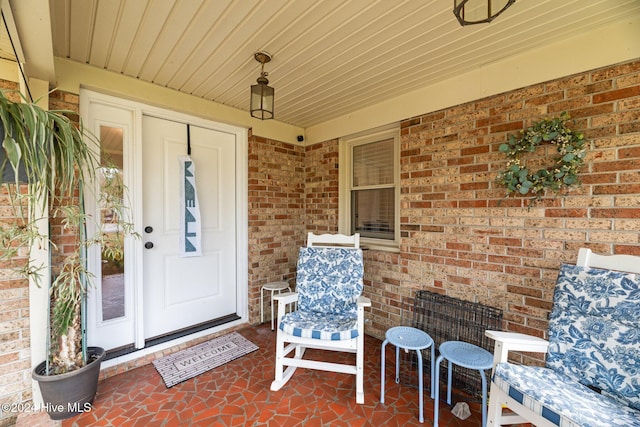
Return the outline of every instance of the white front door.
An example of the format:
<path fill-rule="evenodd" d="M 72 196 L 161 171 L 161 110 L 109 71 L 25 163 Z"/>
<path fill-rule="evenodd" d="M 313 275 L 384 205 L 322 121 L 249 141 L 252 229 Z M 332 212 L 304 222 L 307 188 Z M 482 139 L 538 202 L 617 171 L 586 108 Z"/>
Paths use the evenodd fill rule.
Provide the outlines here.
<path fill-rule="evenodd" d="M 236 242 L 236 134 L 190 125 L 191 157 L 195 164 L 196 188 L 200 209 L 202 237 L 202 257 L 181 257 L 179 245 L 180 217 L 180 197 L 179 157 L 187 155 L 187 124 L 144 115 L 142 120 L 143 214 L 143 255 L 144 339 L 154 338 L 237 313 Z"/>
<path fill-rule="evenodd" d="M 128 190 L 123 202 L 128 208 L 127 219 L 132 222 L 141 239 L 129 238 L 125 240 L 124 259 L 105 259 L 99 247 L 93 246 L 89 251 L 89 267 L 95 278 L 95 286 L 89 291 L 87 325 L 88 344 L 121 354 L 148 346 L 150 339 L 180 331 L 179 335 L 192 333 L 201 337 L 248 321 L 247 152 L 247 133 L 244 129 L 87 90 L 81 88 L 81 116 L 88 129 L 100 139 L 104 172 L 119 171 Z M 187 154 L 187 126 L 190 122 L 192 157 L 196 167 L 196 182 L 202 222 L 202 257 L 180 258 L 178 245 L 179 215 L 178 157 Z M 85 191 L 88 211 L 97 219 L 103 218 L 93 197 L 95 190 Z M 189 338 L 176 336 L 175 343 L 186 342 Z M 153 244 L 153 248 L 145 249 L 146 243 Z M 93 224 L 88 224 L 88 231 L 93 230 Z"/>

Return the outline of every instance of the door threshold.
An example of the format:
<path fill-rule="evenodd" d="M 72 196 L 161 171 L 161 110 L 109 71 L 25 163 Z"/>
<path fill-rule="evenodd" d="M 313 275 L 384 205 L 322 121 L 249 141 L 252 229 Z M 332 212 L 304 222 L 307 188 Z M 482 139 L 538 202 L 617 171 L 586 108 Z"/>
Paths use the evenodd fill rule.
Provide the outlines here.
<path fill-rule="evenodd" d="M 202 331 L 208 329 L 223 325 L 241 319 L 241 317 L 235 313 L 195 325 L 166 334 L 145 340 L 145 346 L 141 349 L 137 349 L 132 345 L 121 347 L 114 349 L 108 350 L 105 361 L 136 352 L 144 349 L 148 349 L 154 346 L 189 335 L 197 333 Z"/>
<path fill-rule="evenodd" d="M 216 319 L 166 334 L 145 340 L 145 348 L 160 344 L 169 341 L 199 332 L 203 330 L 222 325 L 240 319 L 240 317 L 235 313 Z"/>

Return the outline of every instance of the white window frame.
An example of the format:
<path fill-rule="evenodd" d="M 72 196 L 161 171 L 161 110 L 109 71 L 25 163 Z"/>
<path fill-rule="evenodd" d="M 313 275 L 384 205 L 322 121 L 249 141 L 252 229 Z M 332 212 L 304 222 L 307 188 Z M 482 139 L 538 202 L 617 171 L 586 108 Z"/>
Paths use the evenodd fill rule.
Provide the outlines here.
<path fill-rule="evenodd" d="M 353 171 L 353 148 L 360 145 L 391 139 L 394 139 L 394 169 L 395 209 L 394 240 L 361 237 L 361 245 L 366 246 L 370 249 L 394 252 L 399 252 L 400 240 L 400 132 L 399 123 L 342 138 L 339 142 L 339 217 L 338 232 L 344 234 L 352 234 L 351 219 L 352 215 L 351 198 Z"/>

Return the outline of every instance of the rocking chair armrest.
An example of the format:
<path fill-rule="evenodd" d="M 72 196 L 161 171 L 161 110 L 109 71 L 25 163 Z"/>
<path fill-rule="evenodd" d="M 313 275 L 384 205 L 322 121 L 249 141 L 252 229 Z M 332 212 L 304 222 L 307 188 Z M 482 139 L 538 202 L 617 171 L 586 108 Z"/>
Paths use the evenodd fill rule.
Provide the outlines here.
<path fill-rule="evenodd" d="M 520 333 L 500 331 L 488 330 L 484 332 L 487 337 L 495 340 L 494 361 L 494 366 L 498 363 L 507 362 L 509 351 L 519 351 L 539 353 L 546 353 L 548 349 L 549 345 L 548 341 L 541 338 Z"/>
<path fill-rule="evenodd" d="M 371 300 L 368 298 L 363 296 L 359 296 L 357 300 L 357 303 L 358 307 L 370 307 L 371 305 Z"/>
<path fill-rule="evenodd" d="M 296 303 L 298 300 L 298 292 L 287 292 L 285 293 L 281 293 L 273 296 L 273 300 L 278 302 L 277 307 L 277 313 L 278 325 L 285 314 L 287 306 L 291 303 Z"/>
<path fill-rule="evenodd" d="M 287 304 L 295 302 L 298 300 L 298 293 L 296 292 L 286 292 L 284 293 L 276 294 L 273 296 L 273 300 L 278 302 L 280 304 Z"/>

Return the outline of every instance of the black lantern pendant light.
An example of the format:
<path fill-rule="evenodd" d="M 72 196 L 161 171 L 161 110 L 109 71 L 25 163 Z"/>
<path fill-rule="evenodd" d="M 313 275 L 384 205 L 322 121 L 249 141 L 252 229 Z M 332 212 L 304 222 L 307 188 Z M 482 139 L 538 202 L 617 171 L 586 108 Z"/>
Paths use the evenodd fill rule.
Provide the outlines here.
<path fill-rule="evenodd" d="M 490 22 L 498 16 L 514 3 L 515 3 L 515 0 L 454 0 L 454 13 L 459 22 L 462 26 Z"/>
<path fill-rule="evenodd" d="M 264 64 L 270 62 L 271 58 L 271 55 L 265 52 L 256 52 L 254 55 L 255 60 L 261 63 L 261 72 L 260 76 L 257 80 L 257 84 L 251 86 L 250 110 L 251 116 L 262 120 L 273 119 L 274 117 L 274 88 L 267 86 L 269 82 L 267 78 L 268 73 L 264 71 Z"/>

